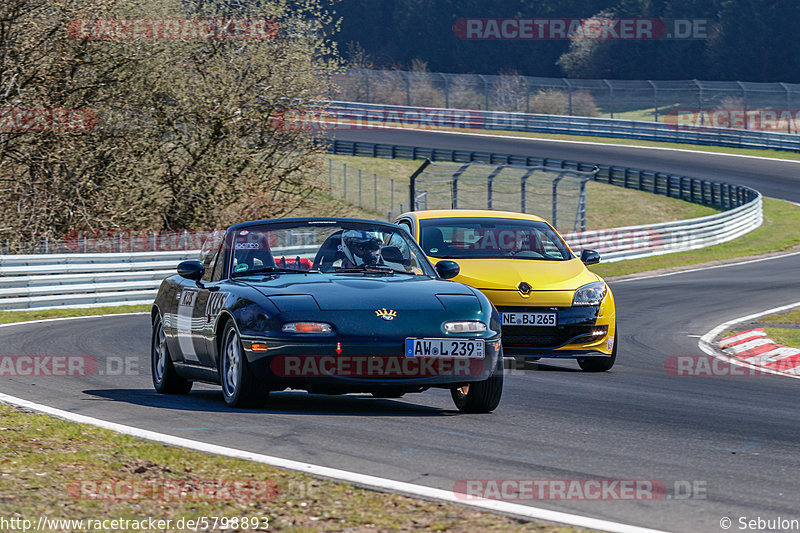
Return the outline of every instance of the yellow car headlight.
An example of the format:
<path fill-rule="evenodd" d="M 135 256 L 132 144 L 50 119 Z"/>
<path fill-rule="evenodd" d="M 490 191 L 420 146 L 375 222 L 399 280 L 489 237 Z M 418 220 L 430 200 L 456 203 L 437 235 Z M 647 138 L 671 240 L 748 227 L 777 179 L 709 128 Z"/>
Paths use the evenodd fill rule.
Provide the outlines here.
<path fill-rule="evenodd" d="M 572 305 L 575 306 L 599 306 L 601 303 L 607 292 L 607 285 L 603 282 L 593 282 L 577 289 L 574 294 Z"/>

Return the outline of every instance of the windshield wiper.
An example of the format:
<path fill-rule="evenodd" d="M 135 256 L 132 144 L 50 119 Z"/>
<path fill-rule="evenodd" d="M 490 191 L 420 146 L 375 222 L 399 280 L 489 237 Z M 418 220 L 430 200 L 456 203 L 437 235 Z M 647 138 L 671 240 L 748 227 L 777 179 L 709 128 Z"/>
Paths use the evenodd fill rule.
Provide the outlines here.
<path fill-rule="evenodd" d="M 321 271 L 314 269 L 308 270 L 292 269 L 268 266 L 259 268 L 258 269 L 232 273 L 231 277 L 239 277 L 265 273 L 318 273 Z"/>

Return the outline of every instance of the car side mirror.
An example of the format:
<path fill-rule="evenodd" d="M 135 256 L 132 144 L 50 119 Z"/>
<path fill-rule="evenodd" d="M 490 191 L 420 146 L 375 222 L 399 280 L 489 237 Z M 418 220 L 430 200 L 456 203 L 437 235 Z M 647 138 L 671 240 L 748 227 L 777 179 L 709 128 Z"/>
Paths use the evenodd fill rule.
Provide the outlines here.
<path fill-rule="evenodd" d="M 444 279 L 450 279 L 455 277 L 459 274 L 460 270 L 460 266 L 455 261 L 449 260 L 443 260 L 436 263 L 435 269 L 440 277 Z"/>
<path fill-rule="evenodd" d="M 600 255 L 597 251 L 593 250 L 584 249 L 582 250 L 580 259 L 585 265 L 589 265 L 596 264 L 600 263 Z"/>
<path fill-rule="evenodd" d="M 205 272 L 205 268 L 202 262 L 194 260 L 187 261 L 180 262 L 177 268 L 177 274 L 184 278 L 195 281 L 199 281 L 203 276 Z"/>

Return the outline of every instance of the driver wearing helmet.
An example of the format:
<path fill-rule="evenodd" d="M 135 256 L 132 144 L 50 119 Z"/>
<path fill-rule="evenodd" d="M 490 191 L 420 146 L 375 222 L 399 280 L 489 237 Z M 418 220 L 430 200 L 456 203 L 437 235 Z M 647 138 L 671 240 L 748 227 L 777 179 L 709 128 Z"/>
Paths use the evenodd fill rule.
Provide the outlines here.
<path fill-rule="evenodd" d="M 342 251 L 345 257 L 341 266 L 346 268 L 359 267 L 365 265 L 378 265 L 381 261 L 380 253 L 383 242 L 380 233 L 375 231 L 357 230 L 344 230 L 341 237 Z"/>

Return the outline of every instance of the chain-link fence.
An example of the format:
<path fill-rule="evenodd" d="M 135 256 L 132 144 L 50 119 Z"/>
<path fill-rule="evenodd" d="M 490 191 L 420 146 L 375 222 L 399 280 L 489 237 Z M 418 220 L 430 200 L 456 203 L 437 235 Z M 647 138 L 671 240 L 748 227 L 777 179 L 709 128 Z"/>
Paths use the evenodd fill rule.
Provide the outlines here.
<path fill-rule="evenodd" d="M 341 92 L 330 96 L 336 100 L 393 105 L 469 109 L 612 118 L 661 122 L 692 120 L 698 125 L 770 130 L 797 133 L 800 120 L 800 84 L 702 81 L 698 80 L 667 81 L 645 80 L 601 80 L 416 72 L 385 70 L 353 69 L 333 76 L 332 82 Z"/>
<path fill-rule="evenodd" d="M 586 229 L 586 183 L 596 175 L 597 171 L 589 172 L 550 169 L 540 166 L 534 167 L 472 163 L 432 163 L 428 162 L 412 177 L 410 194 L 415 198 L 415 209 L 481 209 L 515 211 L 549 217 L 551 223 L 559 230 L 581 231 Z"/>
<path fill-rule="evenodd" d="M 551 223 L 559 229 L 578 231 L 586 229 L 586 195 L 585 184 L 596 175 L 596 171 L 558 170 L 541 166 L 499 165 L 476 163 L 439 163 L 425 162 L 410 179 L 395 179 L 364 171 L 342 162 L 328 159 L 328 182 L 330 195 L 390 221 L 409 209 L 414 197 L 414 210 L 435 209 L 482 209 L 516 211 L 548 217 Z"/>
<path fill-rule="evenodd" d="M 339 161 L 328 159 L 328 184 L 329 192 L 332 197 L 340 199 L 367 212 L 371 216 L 393 220 L 396 216 L 405 211 L 408 206 L 408 180 L 391 178 L 363 170 Z"/>

